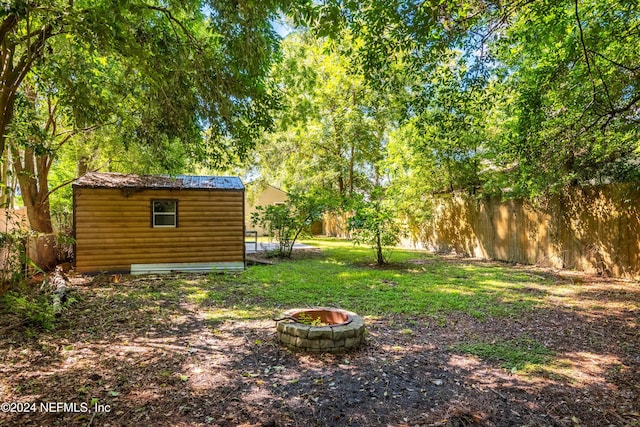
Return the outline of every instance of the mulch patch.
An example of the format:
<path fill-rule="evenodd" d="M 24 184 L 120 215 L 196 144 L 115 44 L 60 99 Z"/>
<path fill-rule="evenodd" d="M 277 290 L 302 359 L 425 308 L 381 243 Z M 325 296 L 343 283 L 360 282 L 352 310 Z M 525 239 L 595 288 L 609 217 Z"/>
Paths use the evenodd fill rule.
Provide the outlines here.
<path fill-rule="evenodd" d="M 0 426 L 143 426 L 406 426 L 640 426 L 640 338 L 637 331 L 640 318 L 640 286 L 633 282 L 580 275 L 566 295 L 550 295 L 544 306 L 512 319 L 478 319 L 461 313 L 430 317 L 398 315 L 383 318 L 365 317 L 368 333 L 366 345 L 357 351 L 339 355 L 291 352 L 277 343 L 274 322 L 265 314 L 254 320 L 210 317 L 204 308 L 164 290 L 162 279 L 123 277 L 118 284 L 104 277 L 75 279 L 70 287 L 75 303 L 64 313 L 53 332 L 35 332 L 12 319 L 0 319 L 0 403 L 16 402 L 36 404 L 35 410 L 0 414 Z M 505 340 L 524 336 L 542 343 L 555 352 L 552 366 L 524 372 L 506 370 L 498 361 L 484 360 L 453 350 L 461 342 Z M 154 287 L 155 296 L 151 301 L 131 297 L 131 291 L 140 286 Z M 562 273 L 534 270 L 567 285 L 572 280 Z M 68 407 L 40 406 L 45 402 L 66 403 Z"/>

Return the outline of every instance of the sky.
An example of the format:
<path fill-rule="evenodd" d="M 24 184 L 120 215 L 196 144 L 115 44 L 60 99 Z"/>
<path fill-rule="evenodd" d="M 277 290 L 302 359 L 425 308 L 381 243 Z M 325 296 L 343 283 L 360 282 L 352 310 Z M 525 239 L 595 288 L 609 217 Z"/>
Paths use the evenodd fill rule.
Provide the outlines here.
<path fill-rule="evenodd" d="M 282 38 L 284 38 L 294 30 L 294 28 L 286 22 L 286 20 L 281 17 L 282 18 L 274 19 L 272 22 L 273 27 L 277 34 Z"/>

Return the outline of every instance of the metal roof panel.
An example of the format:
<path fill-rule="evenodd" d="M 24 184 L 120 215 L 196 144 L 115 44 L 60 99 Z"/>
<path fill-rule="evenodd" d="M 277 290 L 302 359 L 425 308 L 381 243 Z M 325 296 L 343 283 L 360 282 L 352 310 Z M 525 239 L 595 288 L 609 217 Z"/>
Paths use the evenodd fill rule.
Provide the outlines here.
<path fill-rule="evenodd" d="M 239 177 L 223 176 L 204 176 L 180 175 L 173 177 L 162 175 L 140 175 L 116 173 L 94 172 L 89 172 L 76 180 L 73 185 L 78 187 L 101 188 L 139 188 L 162 189 L 210 189 L 243 190 L 244 186 Z"/>

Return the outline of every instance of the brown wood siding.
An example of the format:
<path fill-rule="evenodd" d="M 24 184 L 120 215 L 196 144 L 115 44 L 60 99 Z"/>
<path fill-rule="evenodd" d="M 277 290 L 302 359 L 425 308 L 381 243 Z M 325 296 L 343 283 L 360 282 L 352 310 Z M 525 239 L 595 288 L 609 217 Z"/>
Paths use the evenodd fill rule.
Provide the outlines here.
<path fill-rule="evenodd" d="M 97 188 L 74 187 L 76 258 L 76 271 L 83 273 L 107 271 L 129 271 L 132 264 L 215 262 L 244 262 L 244 242 L 243 191 L 190 189 L 186 190 L 146 190 L 125 196 L 122 190 Z M 178 227 L 151 227 L 151 203 L 153 199 L 178 199 Z"/>

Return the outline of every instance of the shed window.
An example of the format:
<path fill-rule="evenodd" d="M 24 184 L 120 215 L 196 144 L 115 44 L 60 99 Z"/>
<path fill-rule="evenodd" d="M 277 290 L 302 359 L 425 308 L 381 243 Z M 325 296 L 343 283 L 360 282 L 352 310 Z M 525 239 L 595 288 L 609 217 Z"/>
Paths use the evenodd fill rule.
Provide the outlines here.
<path fill-rule="evenodd" d="M 177 200 L 152 200 L 152 227 L 177 227 Z"/>

